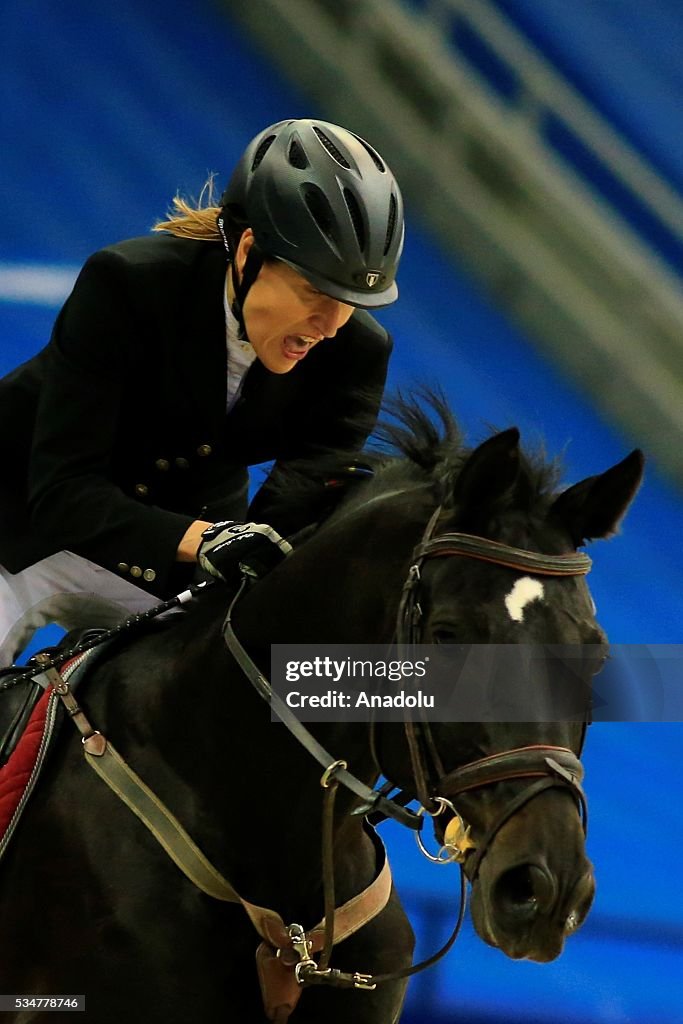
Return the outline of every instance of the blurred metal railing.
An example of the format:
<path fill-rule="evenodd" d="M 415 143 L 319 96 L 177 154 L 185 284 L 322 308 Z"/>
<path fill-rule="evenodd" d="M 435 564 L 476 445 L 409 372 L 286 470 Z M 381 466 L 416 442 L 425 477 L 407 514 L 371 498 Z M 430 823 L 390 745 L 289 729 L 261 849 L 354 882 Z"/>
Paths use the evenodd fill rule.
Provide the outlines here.
<path fill-rule="evenodd" d="M 419 210 L 433 232 L 484 282 L 493 298 L 590 393 L 606 414 L 649 451 L 678 483 L 683 483 L 683 289 L 675 269 L 594 186 L 576 153 L 585 154 L 627 192 L 683 256 L 683 202 L 677 193 L 547 62 L 487 0 L 222 0 L 257 38 L 288 77 L 305 90 L 324 114 L 370 137 L 392 165 L 414 210 Z"/>
<path fill-rule="evenodd" d="M 467 22 L 519 78 L 520 90 L 515 106 L 533 130 L 540 130 L 543 116 L 548 113 L 561 117 L 588 149 L 668 227 L 683 244 L 683 200 L 676 190 L 587 102 L 535 49 L 489 0 L 425 0 L 424 15 L 447 37 L 453 34 L 454 24 L 459 20 Z"/>

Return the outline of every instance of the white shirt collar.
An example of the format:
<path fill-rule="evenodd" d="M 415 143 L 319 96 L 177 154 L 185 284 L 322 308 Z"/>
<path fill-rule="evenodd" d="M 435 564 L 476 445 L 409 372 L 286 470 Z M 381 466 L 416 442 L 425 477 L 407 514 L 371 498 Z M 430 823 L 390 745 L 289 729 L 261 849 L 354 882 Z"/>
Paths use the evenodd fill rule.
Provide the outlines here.
<path fill-rule="evenodd" d="M 240 336 L 239 324 L 228 303 L 228 279 L 227 274 L 224 290 L 224 304 L 226 331 L 227 357 L 227 405 L 228 409 L 232 406 L 237 398 L 243 382 L 244 376 L 256 357 L 256 353 L 251 344 L 244 338 Z"/>

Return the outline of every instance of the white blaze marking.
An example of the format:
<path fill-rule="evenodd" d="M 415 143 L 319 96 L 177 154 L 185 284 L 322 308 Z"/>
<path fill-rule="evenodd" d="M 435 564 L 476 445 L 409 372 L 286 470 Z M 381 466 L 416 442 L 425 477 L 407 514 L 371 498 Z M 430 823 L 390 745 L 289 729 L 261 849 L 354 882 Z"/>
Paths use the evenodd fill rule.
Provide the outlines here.
<path fill-rule="evenodd" d="M 535 600 L 542 599 L 544 595 L 544 588 L 542 583 L 536 579 L 528 577 L 522 577 L 516 581 L 511 591 L 505 598 L 505 604 L 511 619 L 517 622 L 523 622 L 524 610 L 528 604 Z"/>

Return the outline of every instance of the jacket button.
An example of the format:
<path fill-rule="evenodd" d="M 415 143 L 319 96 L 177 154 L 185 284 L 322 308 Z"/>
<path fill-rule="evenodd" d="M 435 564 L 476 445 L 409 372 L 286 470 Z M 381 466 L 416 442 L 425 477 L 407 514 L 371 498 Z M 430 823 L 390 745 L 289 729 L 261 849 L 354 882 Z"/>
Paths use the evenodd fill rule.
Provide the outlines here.
<path fill-rule="evenodd" d="M 155 465 L 157 469 L 162 472 L 168 471 L 170 468 L 170 464 L 169 460 L 162 458 L 156 460 Z"/>
<path fill-rule="evenodd" d="M 197 449 L 197 453 L 200 457 L 204 457 L 208 456 L 212 453 L 212 449 L 211 445 L 207 444 L 201 444 Z"/>
<path fill-rule="evenodd" d="M 142 576 L 143 570 L 138 565 L 133 565 L 130 569 L 130 573 L 134 578 L 138 578 Z"/>
<path fill-rule="evenodd" d="M 188 469 L 190 464 L 186 458 L 182 457 L 175 458 L 175 464 L 179 469 L 184 470 Z"/>
<path fill-rule="evenodd" d="M 149 489 L 147 485 L 140 483 L 135 485 L 135 492 L 137 496 L 144 497 L 148 495 Z"/>
<path fill-rule="evenodd" d="M 127 563 L 123 562 L 119 562 L 118 565 L 118 570 L 123 573 L 125 573 L 129 571 L 129 567 Z"/>
<path fill-rule="evenodd" d="M 143 577 L 145 581 L 149 582 L 153 582 L 156 577 L 156 572 L 151 569 L 145 569 L 143 573 Z"/>

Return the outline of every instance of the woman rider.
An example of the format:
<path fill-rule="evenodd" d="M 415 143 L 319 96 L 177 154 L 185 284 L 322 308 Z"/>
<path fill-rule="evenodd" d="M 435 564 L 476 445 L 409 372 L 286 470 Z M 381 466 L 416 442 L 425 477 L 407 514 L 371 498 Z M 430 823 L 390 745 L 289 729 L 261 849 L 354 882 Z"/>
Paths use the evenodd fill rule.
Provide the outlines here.
<path fill-rule="evenodd" d="M 39 625 L 111 625 L 127 613 L 141 611 L 188 585 L 198 563 L 215 576 L 232 578 L 240 561 L 268 567 L 290 548 L 280 535 L 305 524 L 301 517 L 264 524 L 244 523 L 250 514 L 268 522 L 270 486 L 267 480 L 247 512 L 247 466 L 267 461 L 312 460 L 331 448 L 360 449 L 373 425 L 384 391 L 391 338 L 367 311 L 397 299 L 395 277 L 403 243 L 403 209 L 399 188 L 387 164 L 367 142 L 341 127 L 317 120 L 284 120 L 263 130 L 246 148 L 218 205 L 194 209 L 177 197 L 172 214 L 151 235 L 114 244 L 89 258 L 57 319 L 49 344 L 35 357 L 0 381 L 0 448 L 5 484 L 0 495 L 0 666 L 12 662 Z"/>

